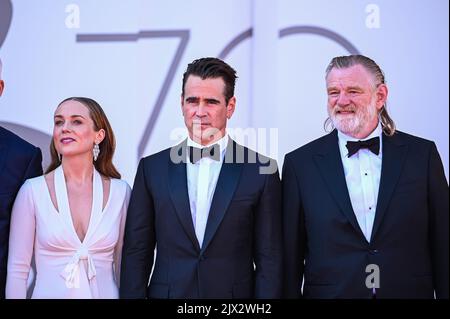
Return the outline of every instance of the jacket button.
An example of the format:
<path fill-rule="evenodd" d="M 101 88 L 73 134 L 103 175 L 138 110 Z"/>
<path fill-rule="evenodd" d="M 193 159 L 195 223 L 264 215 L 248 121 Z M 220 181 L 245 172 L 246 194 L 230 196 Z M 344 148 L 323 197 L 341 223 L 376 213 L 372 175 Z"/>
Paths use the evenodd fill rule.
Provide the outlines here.
<path fill-rule="evenodd" d="M 370 253 L 370 254 L 374 255 L 378 254 L 379 251 L 377 249 L 373 249 L 369 251 Z"/>

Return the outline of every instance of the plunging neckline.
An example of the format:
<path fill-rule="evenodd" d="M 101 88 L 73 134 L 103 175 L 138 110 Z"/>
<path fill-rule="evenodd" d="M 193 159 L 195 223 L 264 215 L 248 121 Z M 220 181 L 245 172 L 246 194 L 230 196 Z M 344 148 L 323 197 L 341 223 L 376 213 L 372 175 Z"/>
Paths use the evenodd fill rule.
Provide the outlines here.
<path fill-rule="evenodd" d="M 98 220 L 101 216 L 103 203 L 103 186 L 100 175 L 94 167 L 93 172 L 93 180 L 92 203 L 88 226 L 83 240 L 81 240 L 76 231 L 73 220 L 70 208 L 67 190 L 67 186 L 62 165 L 60 165 L 55 171 L 54 178 L 55 192 L 58 210 L 62 217 L 68 225 L 79 244 L 83 245 L 88 240 L 91 233 L 94 222 Z M 107 203 L 104 208 L 106 208 L 109 202 L 109 197 L 111 193 L 111 188 Z"/>

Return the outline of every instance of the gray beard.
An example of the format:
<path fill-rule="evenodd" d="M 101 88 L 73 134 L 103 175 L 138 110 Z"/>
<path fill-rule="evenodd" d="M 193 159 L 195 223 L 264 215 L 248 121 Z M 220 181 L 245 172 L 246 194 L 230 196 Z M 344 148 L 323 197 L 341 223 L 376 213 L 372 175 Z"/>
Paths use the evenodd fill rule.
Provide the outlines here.
<path fill-rule="evenodd" d="M 352 136 L 359 134 L 374 118 L 378 116 L 376 108 L 374 102 L 373 104 L 364 109 L 357 109 L 355 113 L 350 117 L 345 115 L 345 118 L 341 118 L 335 111 L 331 111 L 330 118 L 332 122 L 334 127 L 341 132 L 347 135 Z"/>

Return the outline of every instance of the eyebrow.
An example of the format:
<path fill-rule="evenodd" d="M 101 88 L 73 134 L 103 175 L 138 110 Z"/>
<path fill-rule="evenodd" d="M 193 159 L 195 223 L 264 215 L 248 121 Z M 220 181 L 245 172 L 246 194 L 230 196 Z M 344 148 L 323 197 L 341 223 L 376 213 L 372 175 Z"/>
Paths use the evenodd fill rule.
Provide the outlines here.
<path fill-rule="evenodd" d="M 209 103 L 220 103 L 220 101 L 214 98 L 206 98 L 205 100 Z"/>
<path fill-rule="evenodd" d="M 351 90 L 358 90 L 362 91 L 363 90 L 362 87 L 358 86 L 350 86 L 346 89 Z"/>
<path fill-rule="evenodd" d="M 199 101 L 200 99 L 199 97 L 193 96 L 189 96 L 191 97 L 186 97 L 186 99 L 185 100 L 189 102 Z M 209 103 L 220 103 L 220 100 L 219 100 L 215 98 L 205 98 L 204 100 Z"/>
<path fill-rule="evenodd" d="M 73 115 L 69 116 L 72 118 L 76 118 L 79 117 L 85 119 L 82 115 Z M 65 118 L 61 115 L 55 115 L 54 118 Z"/>
<path fill-rule="evenodd" d="M 344 89 L 346 90 L 356 90 L 363 91 L 363 88 L 359 86 L 349 86 Z M 327 91 L 340 90 L 340 88 L 335 86 L 331 86 L 327 88 Z"/>

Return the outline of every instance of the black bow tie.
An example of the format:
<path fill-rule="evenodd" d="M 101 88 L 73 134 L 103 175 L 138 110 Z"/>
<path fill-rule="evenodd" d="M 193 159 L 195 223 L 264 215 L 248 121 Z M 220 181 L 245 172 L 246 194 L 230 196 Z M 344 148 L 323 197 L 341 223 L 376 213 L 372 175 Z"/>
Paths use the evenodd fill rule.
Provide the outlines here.
<path fill-rule="evenodd" d="M 356 153 L 361 149 L 365 149 L 364 148 L 368 149 L 373 153 L 377 155 L 379 154 L 380 145 L 380 141 L 379 137 L 375 137 L 368 140 L 362 141 L 348 141 L 346 145 L 346 146 L 348 150 L 348 157 L 350 157 Z"/>
<path fill-rule="evenodd" d="M 197 162 L 202 158 L 206 158 L 208 157 L 216 161 L 220 161 L 220 148 L 219 144 L 214 144 L 212 145 L 201 149 L 196 147 L 190 146 L 189 149 L 189 156 L 190 162 L 195 164 Z"/>

